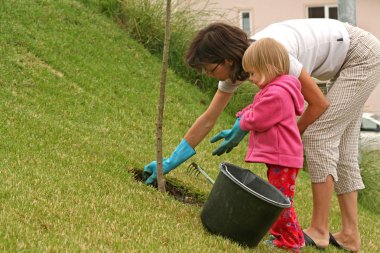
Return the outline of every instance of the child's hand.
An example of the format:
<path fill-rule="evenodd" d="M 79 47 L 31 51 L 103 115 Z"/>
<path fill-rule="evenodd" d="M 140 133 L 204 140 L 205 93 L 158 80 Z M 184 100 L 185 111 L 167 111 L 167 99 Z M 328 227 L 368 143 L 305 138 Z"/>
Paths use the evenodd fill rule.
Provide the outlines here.
<path fill-rule="evenodd" d="M 236 147 L 245 136 L 248 132 L 249 131 L 245 131 L 241 130 L 240 125 L 240 116 L 235 122 L 235 123 L 232 129 L 222 131 L 211 139 L 211 143 L 213 143 L 219 140 L 224 138 L 224 140 L 220 146 L 212 152 L 212 155 L 216 155 L 220 156 L 224 153 L 228 153 L 235 147 Z"/>

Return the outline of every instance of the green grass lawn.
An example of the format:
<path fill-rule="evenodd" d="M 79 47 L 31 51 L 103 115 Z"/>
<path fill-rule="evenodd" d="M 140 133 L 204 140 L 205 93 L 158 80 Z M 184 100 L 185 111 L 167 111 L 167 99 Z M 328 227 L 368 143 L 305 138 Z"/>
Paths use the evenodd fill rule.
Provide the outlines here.
<path fill-rule="evenodd" d="M 143 47 L 135 42 L 110 19 L 74 0 L 39 0 L 19 1 L 1 1 L 0 8 L 0 188 L 0 252 L 276 252 L 260 244 L 255 250 L 244 248 L 223 238 L 210 235 L 203 229 L 199 216 L 202 207 L 183 204 L 164 194 L 135 180 L 128 170 L 132 168 L 141 168 L 155 158 L 155 128 L 159 85 L 161 70 L 161 60 L 151 56 Z M 167 84 L 164 126 L 164 156 L 168 155 L 175 148 L 190 125 L 205 108 L 209 98 L 198 89 L 182 80 L 169 71 Z M 246 165 L 244 161 L 246 142 L 229 154 L 221 157 L 211 157 L 211 151 L 216 147 L 205 140 L 197 149 L 197 155 L 189 160 L 199 163 L 216 179 L 219 162 L 227 161 L 240 166 L 254 169 L 257 174 L 265 178 L 265 169 L 261 166 Z M 360 221 L 364 252 L 379 252 L 379 214 L 360 206 Z M 308 175 L 302 172 L 298 180 L 298 190 L 295 201 L 301 225 L 307 226 L 311 215 L 311 191 Z M 167 176 L 168 180 L 174 179 L 206 196 L 212 186 L 200 176 L 196 177 L 188 175 L 185 164 Z M 210 136 L 232 125 L 235 119 L 224 113 Z M 331 230 L 335 231 L 339 229 L 338 207 L 335 198 L 331 215 Z M 326 252 L 340 252 L 332 247 Z M 314 252 L 311 248 L 302 252 Z"/>

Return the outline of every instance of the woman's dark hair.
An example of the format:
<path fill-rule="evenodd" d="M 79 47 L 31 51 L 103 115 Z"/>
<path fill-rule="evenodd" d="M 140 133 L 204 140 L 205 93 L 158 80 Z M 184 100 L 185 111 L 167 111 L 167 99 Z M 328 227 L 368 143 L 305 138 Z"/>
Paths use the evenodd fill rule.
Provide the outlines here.
<path fill-rule="evenodd" d="M 230 78 L 233 83 L 237 80 L 242 81 L 248 79 L 248 74 L 242 69 L 242 59 L 245 51 L 249 45 L 249 40 L 247 34 L 242 30 L 240 28 L 223 23 L 213 23 L 200 30 L 193 39 L 185 55 L 185 61 L 187 65 L 199 71 L 207 64 L 220 64 L 225 62 L 225 60 L 230 60 L 234 63 L 231 67 L 231 74 Z"/>

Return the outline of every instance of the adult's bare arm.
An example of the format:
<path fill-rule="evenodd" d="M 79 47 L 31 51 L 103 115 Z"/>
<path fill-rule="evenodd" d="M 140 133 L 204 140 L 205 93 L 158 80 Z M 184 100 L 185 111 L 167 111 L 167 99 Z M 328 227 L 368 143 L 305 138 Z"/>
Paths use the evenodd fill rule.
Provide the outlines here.
<path fill-rule="evenodd" d="M 195 148 L 206 136 L 212 129 L 220 115 L 230 100 L 234 93 L 227 93 L 220 90 L 217 90 L 209 106 L 205 112 L 199 117 L 197 119 L 187 132 L 184 137 L 191 147 Z"/>
<path fill-rule="evenodd" d="M 212 129 L 221 113 L 222 112 L 232 96 L 232 94 L 223 92 L 218 90 L 215 95 L 208 108 L 194 123 L 186 134 L 184 138 L 177 147 L 172 153 L 169 158 L 163 158 L 163 174 L 169 173 L 172 169 L 173 170 L 191 157 L 196 154 L 195 148 L 205 137 Z M 144 167 L 144 174 L 146 178 L 145 184 L 153 184 L 157 176 L 157 161 L 153 161 Z"/>
<path fill-rule="evenodd" d="M 303 114 L 298 121 L 298 127 L 301 134 L 305 131 L 307 127 L 320 117 L 327 109 L 329 105 L 329 102 L 325 95 L 322 92 L 316 83 L 313 79 L 307 72 L 305 69 L 302 69 L 299 79 L 302 85 L 302 93 L 304 97 L 308 104 L 306 109 Z"/>

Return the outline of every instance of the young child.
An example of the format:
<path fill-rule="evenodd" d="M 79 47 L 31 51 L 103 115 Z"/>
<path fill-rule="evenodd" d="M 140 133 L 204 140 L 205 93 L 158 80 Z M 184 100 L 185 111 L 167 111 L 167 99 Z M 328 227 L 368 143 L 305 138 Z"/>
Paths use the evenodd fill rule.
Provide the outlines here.
<path fill-rule="evenodd" d="M 301 92 L 301 84 L 296 77 L 288 75 L 290 66 L 288 52 L 280 43 L 270 38 L 263 38 L 253 43 L 244 54 L 242 62 L 244 70 L 249 74 L 249 80 L 261 89 L 256 95 L 253 102 L 236 115 L 240 118 L 240 128 L 244 131 L 250 131 L 249 146 L 246 158 L 246 162 L 254 162 L 265 163 L 268 169 L 267 174 L 269 182 L 291 200 L 291 206 L 283 211 L 278 219 L 273 225 L 270 230 L 272 240 L 264 241 L 269 245 L 298 252 L 305 244 L 302 230 L 299 225 L 293 203 L 293 199 L 295 191 L 295 183 L 298 172 L 303 165 L 303 148 L 300 134 L 297 124 L 296 116 L 302 114 L 304 106 L 304 98 Z"/>

